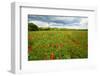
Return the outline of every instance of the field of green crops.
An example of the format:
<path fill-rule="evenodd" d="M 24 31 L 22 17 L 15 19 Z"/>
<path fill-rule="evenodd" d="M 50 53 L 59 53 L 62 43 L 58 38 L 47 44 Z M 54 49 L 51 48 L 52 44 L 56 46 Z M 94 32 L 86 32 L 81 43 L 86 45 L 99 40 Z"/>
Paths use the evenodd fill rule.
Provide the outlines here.
<path fill-rule="evenodd" d="M 88 56 L 88 32 L 87 30 L 83 31 L 85 30 L 73 30 L 61 31 L 57 31 L 51 30 L 53 31 L 29 31 L 28 34 L 28 59 L 29 61 L 34 60 L 49 60 L 53 59 L 51 60 L 56 59 L 74 59 L 87 58 Z"/>

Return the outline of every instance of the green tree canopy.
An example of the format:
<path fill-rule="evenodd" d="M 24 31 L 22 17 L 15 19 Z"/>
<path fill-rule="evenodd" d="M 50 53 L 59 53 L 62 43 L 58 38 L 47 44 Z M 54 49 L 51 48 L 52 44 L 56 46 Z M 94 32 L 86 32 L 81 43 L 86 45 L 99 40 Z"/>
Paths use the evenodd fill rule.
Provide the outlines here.
<path fill-rule="evenodd" d="M 39 29 L 37 25 L 33 23 L 28 23 L 28 31 L 38 31 Z"/>

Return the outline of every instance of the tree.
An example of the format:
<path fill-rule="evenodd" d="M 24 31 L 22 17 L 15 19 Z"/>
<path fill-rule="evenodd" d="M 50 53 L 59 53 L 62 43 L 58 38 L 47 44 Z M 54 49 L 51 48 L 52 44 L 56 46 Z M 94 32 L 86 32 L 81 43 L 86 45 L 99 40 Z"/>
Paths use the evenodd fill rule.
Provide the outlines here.
<path fill-rule="evenodd" d="M 33 23 L 28 23 L 28 31 L 38 31 L 39 29 L 37 25 Z"/>

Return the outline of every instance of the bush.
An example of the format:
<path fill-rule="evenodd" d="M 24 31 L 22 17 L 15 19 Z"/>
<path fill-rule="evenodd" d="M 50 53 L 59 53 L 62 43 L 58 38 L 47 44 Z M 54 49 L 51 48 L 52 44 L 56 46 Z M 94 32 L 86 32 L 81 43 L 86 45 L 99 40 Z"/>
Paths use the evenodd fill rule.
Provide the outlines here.
<path fill-rule="evenodd" d="M 37 25 L 32 23 L 28 23 L 28 31 L 38 31 L 39 29 Z"/>

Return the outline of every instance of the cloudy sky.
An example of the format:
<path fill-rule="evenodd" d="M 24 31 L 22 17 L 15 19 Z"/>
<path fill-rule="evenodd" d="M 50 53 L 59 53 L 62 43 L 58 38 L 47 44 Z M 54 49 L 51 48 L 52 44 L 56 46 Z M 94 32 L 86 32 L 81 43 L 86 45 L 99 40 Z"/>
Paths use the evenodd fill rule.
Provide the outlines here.
<path fill-rule="evenodd" d="M 37 25 L 39 27 L 48 27 L 55 28 L 53 27 L 60 28 L 66 28 L 79 29 L 87 29 L 88 23 L 88 18 L 86 17 L 70 16 L 57 16 L 43 15 L 28 15 L 28 21 L 29 23 L 33 23 Z"/>

